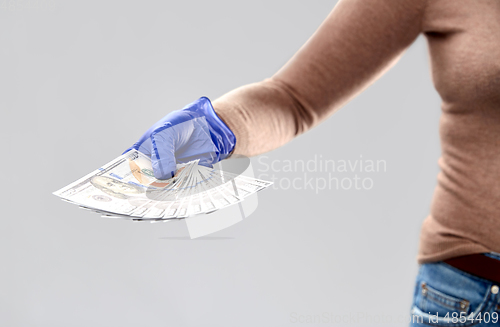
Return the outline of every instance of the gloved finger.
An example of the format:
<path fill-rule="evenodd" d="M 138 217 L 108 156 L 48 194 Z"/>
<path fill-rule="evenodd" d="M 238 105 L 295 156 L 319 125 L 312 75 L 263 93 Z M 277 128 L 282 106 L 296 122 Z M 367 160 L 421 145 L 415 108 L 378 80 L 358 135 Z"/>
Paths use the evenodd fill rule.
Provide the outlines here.
<path fill-rule="evenodd" d="M 122 155 L 128 152 L 133 149 L 135 149 L 135 147 L 133 146 L 131 147 L 130 147 L 122 153 Z"/>
<path fill-rule="evenodd" d="M 151 133 L 156 129 L 163 124 L 162 121 L 158 121 L 145 132 L 136 143 L 123 152 L 122 155 L 133 149 L 137 150 L 148 156 L 150 155 L 150 150 L 149 152 L 150 146 L 147 146 L 151 144 L 150 139 Z"/>
<path fill-rule="evenodd" d="M 197 153 L 191 156 L 187 156 L 183 154 L 179 154 L 177 151 L 176 156 L 177 163 L 187 163 L 194 160 L 199 160 L 198 164 L 201 165 L 211 168 L 214 163 L 218 162 L 217 160 L 213 160 L 218 156 L 213 152 L 207 152 Z"/>
<path fill-rule="evenodd" d="M 197 159 L 200 159 L 200 164 L 203 162 L 206 167 L 219 160 L 218 151 L 216 146 L 213 142 L 208 126 L 204 117 L 203 117 L 190 120 L 191 126 L 189 126 L 189 139 L 184 144 L 176 150 L 176 156 L 177 162 L 186 162 Z M 186 132 L 186 127 L 182 129 Z"/>
<path fill-rule="evenodd" d="M 218 160 L 217 148 L 210 139 L 197 138 L 193 138 L 183 149 L 177 150 L 176 155 L 177 162 L 186 162 L 197 159 L 200 159 L 200 162 L 203 161 L 211 164 L 217 162 Z"/>
<path fill-rule="evenodd" d="M 172 135 L 172 128 L 160 128 L 152 133 L 150 138 L 151 142 L 151 154 L 152 166 L 154 174 L 157 179 L 168 179 L 174 177 L 176 170 L 176 161 L 175 157 L 176 143 L 176 139 L 174 135 Z"/>
<path fill-rule="evenodd" d="M 202 166 L 208 167 L 209 168 L 213 168 L 213 163 L 215 163 L 211 160 L 204 159 L 200 159 L 200 160 L 198 164 Z"/>
<path fill-rule="evenodd" d="M 145 140 L 141 140 L 137 142 L 132 146 L 122 153 L 122 155 L 133 149 L 137 150 L 147 156 L 151 156 L 151 149 L 152 147 L 150 138 L 149 138 Z"/>

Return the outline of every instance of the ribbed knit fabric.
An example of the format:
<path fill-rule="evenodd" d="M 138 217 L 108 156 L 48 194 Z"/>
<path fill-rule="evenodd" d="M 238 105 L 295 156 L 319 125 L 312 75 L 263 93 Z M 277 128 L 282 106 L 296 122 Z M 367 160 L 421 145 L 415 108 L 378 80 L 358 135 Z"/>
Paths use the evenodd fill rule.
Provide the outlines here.
<path fill-rule="evenodd" d="M 468 254 L 492 251 L 500 253 L 500 0 L 341 0 L 316 32 L 282 69 L 269 79 L 233 90 L 213 102 L 216 111 L 236 135 L 237 141 L 234 153 L 252 156 L 275 149 L 316 125 L 331 115 L 371 84 L 392 66 L 421 33 L 428 39 L 433 83 L 442 99 L 440 130 L 442 153 L 439 163 L 441 169 L 430 212 L 422 226 L 418 262 L 425 263 Z"/>

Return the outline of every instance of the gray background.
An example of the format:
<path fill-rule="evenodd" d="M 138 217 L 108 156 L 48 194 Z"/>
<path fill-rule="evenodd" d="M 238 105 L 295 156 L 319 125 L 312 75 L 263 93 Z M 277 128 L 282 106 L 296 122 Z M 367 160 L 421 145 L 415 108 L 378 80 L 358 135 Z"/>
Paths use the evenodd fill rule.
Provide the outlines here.
<path fill-rule="evenodd" d="M 315 156 L 336 160 L 377 159 L 387 161 L 387 171 L 362 175 L 374 179 L 373 190 L 321 190 L 268 189 L 260 194 L 258 210 L 242 222 L 201 239 L 189 240 L 185 223 L 147 224 L 105 219 L 61 201 L 51 193 L 119 155 L 158 119 L 203 95 L 213 99 L 238 86 L 264 79 L 277 71 L 310 36 L 333 7 L 336 1 L 199 1 L 179 2 L 121 1 L 111 2 L 89 1 L 70 2 L 54 0 L 33 8 L 35 1 L 9 1 L 0 8 L 0 77 L 1 137 L 4 153 L 0 178 L 2 185 L 0 320 L 2 326 L 258 326 L 321 325 L 375 325 L 380 317 L 395 320 L 408 316 L 417 268 L 416 257 L 421 221 L 426 217 L 436 180 L 439 153 L 438 122 L 440 111 L 439 99 L 431 84 L 426 41 L 421 35 L 395 67 L 326 122 L 260 160 L 311 160 Z M 325 315 L 335 316 L 363 314 L 372 318 L 335 324 L 333 320 L 305 324 L 307 317 Z M 280 180 L 303 176 L 303 172 L 266 172 L 258 158 L 252 159 L 256 175 L 267 173 Z M 325 173 L 317 172 L 310 176 L 325 177 Z"/>

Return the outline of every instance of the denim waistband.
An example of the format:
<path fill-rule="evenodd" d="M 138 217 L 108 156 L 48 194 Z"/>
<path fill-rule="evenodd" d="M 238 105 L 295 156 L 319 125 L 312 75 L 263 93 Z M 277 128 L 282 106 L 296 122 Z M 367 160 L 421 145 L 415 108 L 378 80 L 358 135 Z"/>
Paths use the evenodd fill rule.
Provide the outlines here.
<path fill-rule="evenodd" d="M 492 252 L 488 252 L 490 253 L 483 253 L 484 255 L 489 257 L 500 261 L 500 253 Z"/>

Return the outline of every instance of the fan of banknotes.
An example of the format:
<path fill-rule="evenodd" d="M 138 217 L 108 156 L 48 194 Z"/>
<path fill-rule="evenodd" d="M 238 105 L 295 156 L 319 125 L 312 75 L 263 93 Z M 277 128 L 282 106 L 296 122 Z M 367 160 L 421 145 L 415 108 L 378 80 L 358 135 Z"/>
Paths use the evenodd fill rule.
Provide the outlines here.
<path fill-rule="evenodd" d="M 206 167 L 198 164 L 198 160 L 177 165 L 177 172 L 172 178 L 165 180 L 159 180 L 154 177 L 151 161 L 149 157 L 136 150 L 131 150 L 91 173 L 61 189 L 53 193 L 64 200 L 100 214 L 104 217 L 131 219 L 137 221 L 147 221 L 154 222 L 185 218 L 208 213 L 231 206 L 242 201 L 247 197 L 270 186 L 270 182 L 231 172 Z"/>

